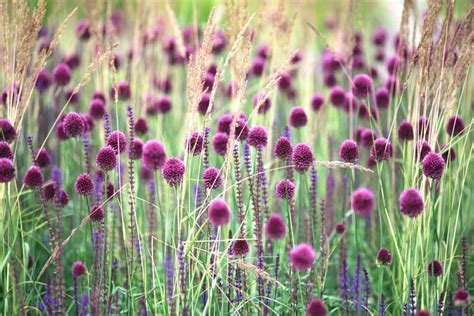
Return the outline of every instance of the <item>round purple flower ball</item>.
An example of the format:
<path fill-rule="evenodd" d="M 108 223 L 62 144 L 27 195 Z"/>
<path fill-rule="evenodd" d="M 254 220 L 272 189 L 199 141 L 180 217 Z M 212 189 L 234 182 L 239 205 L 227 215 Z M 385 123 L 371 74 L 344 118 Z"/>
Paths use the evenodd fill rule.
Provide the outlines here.
<path fill-rule="evenodd" d="M 296 246 L 290 250 L 289 255 L 290 261 L 293 267 L 297 270 L 303 271 L 312 268 L 316 255 L 316 253 L 311 245 L 303 243 Z"/>
<path fill-rule="evenodd" d="M 232 254 L 235 256 L 245 256 L 250 250 L 250 248 L 248 242 L 244 239 L 238 239 L 232 242 Z"/>
<path fill-rule="evenodd" d="M 235 128 L 235 136 L 237 140 L 243 140 L 247 139 L 249 132 L 249 128 L 246 119 L 243 117 L 239 117 L 237 120 Z"/>
<path fill-rule="evenodd" d="M 134 160 L 138 160 L 142 158 L 141 157 L 143 153 L 143 144 L 142 140 L 138 138 L 134 138 L 130 146 L 129 151 L 129 155 L 130 159 Z"/>
<path fill-rule="evenodd" d="M 126 137 L 124 133 L 120 131 L 113 131 L 109 136 L 107 139 L 107 145 L 113 148 L 116 152 L 117 153 L 121 153 L 126 150 L 127 144 Z"/>
<path fill-rule="evenodd" d="M 375 28 L 372 34 L 372 43 L 376 46 L 384 46 L 387 38 L 387 33 L 385 29 L 381 27 L 376 27 L 378 28 Z"/>
<path fill-rule="evenodd" d="M 399 199 L 399 206 L 401 213 L 408 216 L 413 218 L 419 215 L 423 211 L 424 207 L 424 203 L 421 195 L 417 189 L 413 188 L 407 188 L 400 194 Z"/>
<path fill-rule="evenodd" d="M 15 169 L 13 163 L 10 159 L 6 158 L 0 158 L 0 183 L 5 183 L 9 182 L 15 178 Z"/>
<path fill-rule="evenodd" d="M 340 86 L 335 86 L 330 89 L 329 95 L 329 99 L 332 104 L 336 107 L 342 107 L 346 100 L 346 93 L 343 88 L 339 87 Z"/>
<path fill-rule="evenodd" d="M 198 103 L 197 109 L 198 111 L 201 115 L 205 115 L 207 113 L 210 103 L 210 94 L 207 92 L 206 92 L 202 94 L 200 99 Z"/>
<path fill-rule="evenodd" d="M 258 106 L 258 113 L 262 114 L 267 112 L 271 107 L 271 101 L 269 97 L 266 93 L 262 92 L 259 92 L 253 97 L 252 102 L 254 107 L 257 108 Z"/>
<path fill-rule="evenodd" d="M 418 161 L 423 161 L 424 158 L 432 151 L 430 146 L 429 146 L 428 142 L 419 140 L 417 143 L 415 149 L 415 157 L 416 157 Z"/>
<path fill-rule="evenodd" d="M 419 137 L 424 138 L 425 136 L 426 138 L 429 133 L 430 126 L 428 118 L 424 116 L 420 116 L 418 119 L 417 124 L 417 130 Z"/>
<path fill-rule="evenodd" d="M 41 187 L 44 183 L 44 178 L 40 168 L 36 166 L 31 166 L 24 175 L 23 182 L 27 187 L 37 189 Z"/>
<path fill-rule="evenodd" d="M 386 248 L 380 248 L 377 254 L 377 256 L 376 258 L 378 263 L 379 263 L 384 266 L 390 265 L 392 262 L 392 255 L 390 251 Z"/>
<path fill-rule="evenodd" d="M 101 206 L 97 205 L 91 208 L 89 215 L 90 220 L 96 222 L 100 222 L 104 219 L 105 215 L 104 209 Z"/>
<path fill-rule="evenodd" d="M 88 195 L 92 194 L 94 188 L 94 184 L 89 174 L 85 173 L 79 175 L 75 182 L 75 188 L 76 192 L 80 195 Z"/>
<path fill-rule="evenodd" d="M 251 70 L 253 75 L 257 77 L 259 77 L 263 74 L 265 67 L 265 59 L 262 58 L 257 56 L 258 57 L 254 58 L 251 64 Z"/>
<path fill-rule="evenodd" d="M 203 185 L 208 189 L 215 189 L 221 186 L 222 180 L 220 174 L 220 170 L 215 167 L 208 167 L 203 173 Z"/>
<path fill-rule="evenodd" d="M 392 75 L 396 73 L 401 68 L 402 64 L 402 60 L 398 55 L 394 55 L 389 58 L 386 63 L 386 67 L 389 74 Z"/>
<path fill-rule="evenodd" d="M 85 19 L 80 19 L 76 25 L 75 32 L 78 38 L 82 41 L 86 41 L 90 38 L 91 34 L 90 29 L 90 23 Z"/>
<path fill-rule="evenodd" d="M 164 114 L 170 112 L 172 108 L 172 104 L 171 100 L 168 96 L 164 95 L 159 97 L 156 103 L 157 109 L 159 112 Z"/>
<path fill-rule="evenodd" d="M 385 87 L 382 86 L 377 89 L 375 93 L 375 103 L 378 109 L 384 109 L 388 108 L 391 99 L 389 90 Z"/>
<path fill-rule="evenodd" d="M 359 150 L 357 144 L 354 140 L 349 139 L 344 141 L 339 149 L 339 155 L 342 161 L 350 163 L 355 163 L 359 158 Z"/>
<path fill-rule="evenodd" d="M 434 260 L 434 261 L 428 264 L 427 269 L 428 275 L 431 277 L 437 277 L 441 276 L 443 272 L 443 268 L 441 262 L 437 260 Z"/>
<path fill-rule="evenodd" d="M 375 160 L 380 161 L 387 160 L 392 157 L 392 151 L 393 151 L 391 143 L 386 139 L 381 137 L 382 138 L 378 138 L 374 141 L 373 146 L 371 150 L 371 154 L 374 156 Z"/>
<path fill-rule="evenodd" d="M 306 113 L 303 107 L 298 106 L 292 108 L 289 117 L 289 125 L 295 128 L 299 128 L 304 126 L 308 123 L 308 118 Z"/>
<path fill-rule="evenodd" d="M 126 100 L 130 99 L 131 95 L 131 91 L 129 83 L 125 81 L 121 81 L 114 85 L 110 91 L 110 95 L 112 99 L 115 99 L 115 93 L 117 92 L 118 99 L 121 100 Z"/>
<path fill-rule="evenodd" d="M 62 122 L 63 122 L 63 126 L 64 132 L 67 137 L 74 137 L 82 135 L 85 130 L 85 125 L 84 120 L 81 114 L 74 112 L 70 112 L 65 115 L 65 116 Z"/>
<path fill-rule="evenodd" d="M 441 154 L 446 164 L 451 161 L 454 161 L 456 158 L 456 153 L 454 149 L 455 148 L 450 147 L 446 144 L 442 147 L 441 152 Z"/>
<path fill-rule="evenodd" d="M 295 145 L 292 155 L 292 161 L 294 165 L 296 170 L 300 172 L 308 170 L 312 165 L 314 160 L 313 153 L 311 149 L 307 144 L 302 143 Z"/>
<path fill-rule="evenodd" d="M 52 79 L 50 74 L 48 70 L 45 68 L 43 68 L 38 74 L 35 84 L 35 88 L 37 89 L 39 93 L 43 93 L 44 92 L 50 87 Z"/>
<path fill-rule="evenodd" d="M 430 312 L 429 312 L 425 310 L 421 310 L 417 312 L 416 315 L 417 316 L 431 316 Z"/>
<path fill-rule="evenodd" d="M 345 232 L 346 228 L 344 223 L 337 223 L 335 227 L 335 231 L 339 234 L 343 234 Z"/>
<path fill-rule="evenodd" d="M 162 143 L 157 140 L 150 140 L 145 143 L 143 147 L 142 160 L 145 166 L 150 169 L 155 170 L 160 169 L 164 164 L 166 159 L 166 155 L 164 147 Z"/>
<path fill-rule="evenodd" d="M 265 225 L 265 233 L 267 237 L 268 238 L 274 240 L 281 239 L 285 237 L 286 233 L 286 226 L 285 221 L 281 215 L 277 213 L 274 213 L 269 216 L 267 223 Z"/>
<path fill-rule="evenodd" d="M 368 128 L 364 128 L 360 133 L 360 140 L 361 144 L 367 147 L 368 147 L 372 146 L 376 137 L 376 132 Z"/>
<path fill-rule="evenodd" d="M 337 80 L 335 74 L 331 72 L 327 72 L 329 73 L 324 73 L 323 80 L 324 86 L 329 87 L 333 87 L 337 84 Z"/>
<path fill-rule="evenodd" d="M 202 151 L 203 149 L 204 141 L 203 137 L 200 133 L 196 132 L 193 132 L 186 142 L 186 148 L 188 152 L 195 156 L 199 155 Z"/>
<path fill-rule="evenodd" d="M 471 302 L 471 300 L 469 292 L 464 288 L 459 288 L 455 293 L 453 298 L 456 306 L 466 306 L 470 304 Z"/>
<path fill-rule="evenodd" d="M 318 112 L 322 107 L 324 103 L 324 96 L 322 93 L 318 92 L 314 94 L 313 95 L 311 99 L 311 108 L 314 110 L 312 111 Z"/>
<path fill-rule="evenodd" d="M 454 137 L 459 135 L 463 133 L 465 128 L 465 126 L 463 120 L 458 116 L 456 115 L 449 118 L 446 127 L 447 134 Z"/>
<path fill-rule="evenodd" d="M 116 167 L 117 163 L 116 153 L 114 149 L 112 147 L 108 146 L 103 146 L 105 147 L 100 148 L 96 156 L 96 163 L 99 169 L 103 171 L 110 171 L 114 169 Z"/>
<path fill-rule="evenodd" d="M 7 158 L 5 159 L 13 160 L 13 153 L 8 143 L 4 141 L 0 141 L 0 158 Z"/>
<path fill-rule="evenodd" d="M 361 97 L 365 97 L 371 93 L 372 91 L 372 80 L 369 75 L 365 74 L 358 74 L 353 78 L 352 87 L 352 91 L 356 96 Z"/>
<path fill-rule="evenodd" d="M 443 158 L 440 154 L 433 152 L 429 152 L 425 157 L 422 162 L 422 167 L 423 173 L 425 176 L 433 179 L 436 180 L 440 179 L 443 173 L 445 167 L 445 163 Z"/>
<path fill-rule="evenodd" d="M 148 124 L 145 118 L 139 118 L 135 121 L 134 130 L 138 135 L 143 135 L 147 134 L 148 130 Z"/>
<path fill-rule="evenodd" d="M 268 139 L 268 135 L 267 130 L 262 126 L 258 125 L 252 128 L 251 128 L 248 134 L 247 140 L 248 144 L 254 147 L 265 147 L 267 144 Z"/>
<path fill-rule="evenodd" d="M 284 73 L 283 72 L 278 80 L 278 86 L 280 90 L 285 91 L 289 89 L 291 87 L 292 83 L 292 79 L 291 75 L 287 72 Z"/>
<path fill-rule="evenodd" d="M 326 307 L 323 301 L 315 298 L 312 298 L 306 307 L 306 315 L 309 316 L 327 316 L 328 312 Z"/>
<path fill-rule="evenodd" d="M 373 210 L 375 202 L 374 201 L 374 195 L 372 191 L 366 188 L 359 188 L 352 193 L 351 200 L 351 205 L 353 210 L 357 213 L 363 216 L 367 216 L 371 214 Z"/>
<path fill-rule="evenodd" d="M 53 199 L 56 193 L 56 188 L 57 184 L 54 182 L 50 181 L 46 183 L 45 184 L 43 188 L 43 195 L 46 200 L 49 201 Z"/>
<path fill-rule="evenodd" d="M 295 186 L 292 181 L 288 179 L 284 179 L 279 181 L 276 185 L 275 190 L 276 195 L 281 199 L 285 199 L 289 200 L 293 199 L 295 192 Z"/>
<path fill-rule="evenodd" d="M 64 63 L 60 63 L 54 68 L 52 73 L 55 83 L 60 86 L 64 86 L 68 84 L 70 82 L 71 78 L 71 71 L 70 67 L 66 64 Z"/>
<path fill-rule="evenodd" d="M 401 121 L 399 126 L 398 129 L 398 136 L 401 141 L 406 141 L 413 140 L 414 136 L 414 133 L 412 124 L 408 120 L 405 120 Z"/>
<path fill-rule="evenodd" d="M 77 278 L 87 273 L 87 269 L 84 263 L 80 261 L 77 261 L 73 263 L 72 270 L 72 276 L 75 278 Z"/>
<path fill-rule="evenodd" d="M 185 166 L 183 162 L 179 159 L 174 157 L 167 159 L 163 166 L 162 171 L 162 175 L 163 177 L 169 185 L 175 186 L 181 183 L 183 180 L 184 175 L 185 171 Z"/>
<path fill-rule="evenodd" d="M 226 133 L 228 136 L 230 133 L 230 127 L 232 123 L 234 118 L 232 114 L 225 114 L 221 115 L 217 123 L 217 131 L 222 133 Z"/>
<path fill-rule="evenodd" d="M 0 119 L 0 140 L 9 143 L 13 142 L 17 137 L 17 133 L 15 129 L 7 119 Z"/>
<path fill-rule="evenodd" d="M 61 208 L 63 208 L 67 206 L 69 202 L 69 196 L 65 190 L 61 188 L 59 188 L 55 193 L 54 197 L 53 198 L 53 203 L 56 207 Z"/>
<path fill-rule="evenodd" d="M 89 108 L 88 112 L 91 117 L 97 120 L 102 119 L 105 113 L 105 102 L 98 98 L 93 98 L 95 99 L 92 99 L 89 105 Z"/>
<path fill-rule="evenodd" d="M 228 136 L 226 133 L 217 132 L 212 139 L 212 145 L 214 149 L 215 152 L 219 155 L 223 155 L 227 152 Z"/>
<path fill-rule="evenodd" d="M 274 149 L 274 153 L 276 157 L 282 160 L 287 160 L 285 159 L 291 158 L 293 150 L 291 143 L 287 137 L 283 136 L 281 136 L 277 141 L 275 144 Z"/>
<path fill-rule="evenodd" d="M 208 208 L 208 216 L 209 220 L 213 225 L 218 226 L 224 225 L 229 223 L 230 222 L 231 214 L 230 210 L 227 204 L 223 199 L 217 198 L 210 203 L 210 204 Z"/>

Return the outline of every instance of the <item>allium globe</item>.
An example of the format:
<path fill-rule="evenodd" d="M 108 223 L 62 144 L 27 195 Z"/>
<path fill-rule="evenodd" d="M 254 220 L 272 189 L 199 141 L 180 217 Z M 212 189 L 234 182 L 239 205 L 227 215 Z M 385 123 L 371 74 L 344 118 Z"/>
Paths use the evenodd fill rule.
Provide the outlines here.
<path fill-rule="evenodd" d="M 165 180 L 169 185 L 174 186 L 180 184 L 183 180 L 184 175 L 185 171 L 185 166 L 183 162 L 179 159 L 175 157 L 170 157 L 164 164 L 162 170 L 162 175 Z"/>
<path fill-rule="evenodd" d="M 223 199 L 217 198 L 216 198 L 209 204 L 208 211 L 208 216 L 209 220 L 213 225 L 218 226 L 224 225 L 229 223 L 230 222 L 231 214 L 230 210 L 227 204 Z"/>
<path fill-rule="evenodd" d="M 352 209 L 357 213 L 361 215 L 366 216 L 371 215 L 375 204 L 374 200 L 375 198 L 373 193 L 370 189 L 366 188 L 359 188 L 352 193 L 351 200 Z"/>
<path fill-rule="evenodd" d="M 424 210 L 424 205 L 422 197 L 418 190 L 414 188 L 407 188 L 400 194 L 399 199 L 399 206 L 401 213 L 408 216 L 413 218 L 419 215 Z"/>
<path fill-rule="evenodd" d="M 303 271 L 312 268 L 316 255 L 316 253 L 313 248 L 310 244 L 303 243 L 296 246 L 290 250 L 289 255 L 290 261 L 293 267 L 297 270 Z"/>
<path fill-rule="evenodd" d="M 274 240 L 281 239 L 285 237 L 286 233 L 286 226 L 285 221 L 281 215 L 277 213 L 272 213 L 274 214 L 271 214 L 267 221 L 265 225 L 265 233 L 267 238 Z"/>

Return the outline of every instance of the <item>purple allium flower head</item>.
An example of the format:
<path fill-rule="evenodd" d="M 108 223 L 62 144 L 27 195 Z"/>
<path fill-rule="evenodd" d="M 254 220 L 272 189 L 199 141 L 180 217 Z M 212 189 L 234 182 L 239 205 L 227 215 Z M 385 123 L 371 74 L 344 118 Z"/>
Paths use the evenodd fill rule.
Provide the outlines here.
<path fill-rule="evenodd" d="M 80 55 L 76 53 L 72 53 L 72 54 L 64 56 L 62 59 L 62 62 L 69 66 L 71 70 L 73 70 L 80 66 L 81 60 L 81 59 Z"/>
<path fill-rule="evenodd" d="M 270 109 L 271 105 L 271 101 L 269 97 L 266 93 L 262 92 L 259 92 L 253 97 L 252 102 L 254 107 L 257 108 L 258 106 L 258 113 L 262 113 L 261 114 L 265 113 Z"/>
<path fill-rule="evenodd" d="M 251 67 L 252 74 L 257 77 L 259 77 L 263 74 L 265 67 L 265 59 L 262 58 L 257 56 L 257 57 L 252 60 Z"/>
<path fill-rule="evenodd" d="M 417 189 L 413 188 L 407 188 L 400 194 L 399 199 L 399 206 L 401 213 L 408 216 L 413 218 L 419 215 L 423 211 L 424 207 L 424 203 L 421 195 Z"/>
<path fill-rule="evenodd" d="M 56 207 L 61 208 L 63 208 L 67 206 L 69 202 L 69 196 L 65 190 L 61 188 L 57 189 L 53 198 L 53 203 Z"/>
<path fill-rule="evenodd" d="M 346 94 L 343 88 L 339 87 L 340 86 L 335 86 L 330 89 L 329 95 L 329 99 L 332 104 L 336 107 L 342 107 L 346 100 Z"/>
<path fill-rule="evenodd" d="M 0 140 L 7 141 L 5 142 L 10 143 L 14 141 L 17 137 L 17 133 L 15 129 L 7 119 L 0 119 Z"/>
<path fill-rule="evenodd" d="M 399 92 L 402 87 L 400 86 L 399 81 L 396 76 L 391 75 L 391 76 L 388 77 L 385 82 L 384 85 L 390 92 L 392 96 L 396 95 Z"/>
<path fill-rule="evenodd" d="M 206 114 L 210 104 L 210 95 L 208 92 L 204 92 L 201 96 L 200 100 L 199 100 L 197 108 L 198 112 L 202 115 L 204 115 Z"/>
<path fill-rule="evenodd" d="M 357 113 L 359 105 L 359 103 L 356 97 L 353 93 L 349 92 L 345 94 L 345 100 L 343 104 L 343 110 L 347 112 L 348 114 L 352 109 L 352 111 Z"/>
<path fill-rule="evenodd" d="M 377 259 L 377 262 L 384 266 L 390 265 L 392 262 L 392 255 L 390 251 L 386 248 L 380 248 L 377 254 L 376 261 Z"/>
<path fill-rule="evenodd" d="M 328 312 L 326 307 L 323 301 L 315 298 L 312 298 L 306 307 L 306 315 L 309 316 L 327 316 Z"/>
<path fill-rule="evenodd" d="M 56 192 L 56 189 L 57 185 L 54 181 L 50 181 L 46 183 L 43 188 L 43 192 L 44 198 L 48 201 L 53 199 Z"/>
<path fill-rule="evenodd" d="M 137 133 L 139 135 L 143 135 L 147 134 L 148 130 L 148 124 L 145 118 L 138 118 L 135 122 L 134 129 L 136 134 Z"/>
<path fill-rule="evenodd" d="M 421 116 L 418 118 L 417 125 L 417 129 L 418 135 L 422 138 L 426 137 L 429 133 L 430 126 L 428 118 L 425 116 Z"/>
<path fill-rule="evenodd" d="M 431 277 L 438 277 L 442 275 L 443 271 L 443 267 L 440 261 L 436 260 L 434 260 L 428 264 L 427 269 L 428 275 Z"/>
<path fill-rule="evenodd" d="M 121 153 L 126 150 L 127 144 L 126 137 L 124 133 L 120 131 L 113 131 L 109 136 L 107 139 L 107 145 L 113 148 L 116 152 L 117 153 Z"/>
<path fill-rule="evenodd" d="M 202 135 L 198 132 L 193 132 L 188 138 L 186 142 L 186 147 L 187 151 L 195 156 L 199 155 L 202 152 L 204 144 L 204 139 Z"/>
<path fill-rule="evenodd" d="M 257 56 L 262 57 L 260 58 L 267 59 L 270 55 L 270 46 L 267 44 L 260 44 L 257 49 Z"/>
<path fill-rule="evenodd" d="M 416 316 L 431 316 L 430 312 L 429 312 L 425 310 L 420 310 L 422 311 L 418 311 L 416 314 Z"/>
<path fill-rule="evenodd" d="M 301 143 L 295 146 L 293 150 L 292 156 L 292 160 L 296 170 L 301 172 L 307 170 L 312 166 L 313 162 L 314 159 L 312 150 L 307 144 Z"/>
<path fill-rule="evenodd" d="M 378 28 L 375 28 L 372 34 L 372 43 L 376 46 L 384 46 L 387 38 L 387 33 L 385 29 L 381 27 L 376 27 Z"/>
<path fill-rule="evenodd" d="M 85 173 L 81 173 L 78 177 L 75 182 L 75 188 L 76 192 L 80 195 L 91 195 L 94 189 L 94 184 L 89 174 Z"/>
<path fill-rule="evenodd" d="M 292 83 L 292 78 L 290 73 L 286 72 L 283 72 L 278 80 L 278 86 L 280 90 L 285 91 L 289 89 L 291 87 Z"/>
<path fill-rule="evenodd" d="M 91 35 L 90 28 L 90 23 L 85 19 L 80 19 L 76 25 L 75 31 L 76 35 L 80 40 L 85 41 L 89 39 Z"/>
<path fill-rule="evenodd" d="M 210 167 L 206 169 L 205 169 L 203 173 L 203 185 L 208 189 L 215 189 L 221 186 L 222 180 L 220 174 L 220 170 L 215 167 Z"/>
<path fill-rule="evenodd" d="M 245 117 L 239 117 L 237 120 L 235 128 L 235 135 L 238 141 L 239 140 L 243 140 L 247 139 L 249 132 L 249 128 L 246 120 Z"/>
<path fill-rule="evenodd" d="M 164 95 L 163 95 L 159 97 L 156 103 L 157 109 L 159 112 L 164 114 L 170 112 L 172 108 L 172 104 L 171 100 L 168 96 Z"/>
<path fill-rule="evenodd" d="M 283 136 L 281 136 L 277 141 L 275 144 L 274 149 L 274 153 L 276 157 L 282 160 L 289 159 L 292 155 L 293 149 L 291 143 L 287 137 Z"/>
<path fill-rule="evenodd" d="M 392 75 L 396 73 L 401 68 L 402 64 L 402 59 L 397 55 L 396 55 L 389 57 L 386 63 L 386 67 L 389 74 Z"/>
<path fill-rule="evenodd" d="M 103 171 L 109 171 L 114 170 L 117 164 L 116 152 L 115 151 L 112 147 L 108 146 L 103 146 L 105 147 L 100 148 L 96 156 L 96 163 L 99 169 Z"/>
<path fill-rule="evenodd" d="M 365 97 L 371 93 L 372 93 L 372 80 L 370 76 L 366 74 L 358 74 L 353 78 L 352 87 L 352 91 L 356 96 L 361 97 Z"/>
<path fill-rule="evenodd" d="M 77 278 L 87 273 L 87 269 L 84 263 L 80 261 L 77 261 L 73 263 L 71 271 L 74 278 Z"/>
<path fill-rule="evenodd" d="M 462 118 L 456 115 L 449 117 L 446 127 L 446 130 L 449 136 L 457 136 L 463 133 L 465 128 L 464 122 L 463 122 Z"/>
<path fill-rule="evenodd" d="M 40 168 L 36 166 L 31 166 L 24 175 L 23 182 L 27 187 L 37 189 L 41 187 L 44 183 L 44 178 Z"/>
<path fill-rule="evenodd" d="M 38 74 L 35 84 L 35 88 L 40 92 L 38 93 L 42 93 L 45 91 L 50 87 L 52 79 L 50 74 L 48 70 L 45 68 L 43 68 Z"/>
<path fill-rule="evenodd" d="M 183 180 L 184 175 L 185 171 L 185 166 L 183 162 L 179 159 L 174 157 L 170 157 L 164 164 L 162 170 L 162 175 L 169 185 L 175 186 L 181 183 Z"/>
<path fill-rule="evenodd" d="M 339 234 L 343 234 L 345 232 L 346 228 L 344 223 L 337 223 L 335 227 L 335 231 Z"/>
<path fill-rule="evenodd" d="M 375 103 L 378 109 L 387 109 L 390 103 L 390 99 L 391 99 L 389 90 L 386 87 L 382 86 L 377 89 L 375 93 Z"/>
<path fill-rule="evenodd" d="M 376 133 L 372 130 L 368 128 L 365 128 L 361 131 L 360 136 L 360 140 L 361 144 L 368 147 L 372 146 L 376 137 Z"/>
<path fill-rule="evenodd" d="M 64 132 L 67 137 L 74 137 L 82 135 L 85 129 L 85 125 L 84 120 L 81 114 L 74 112 L 70 112 L 65 115 L 65 116 L 62 122 L 63 124 Z"/>
<path fill-rule="evenodd" d="M 375 53 L 375 57 L 374 55 L 375 60 L 379 62 L 383 62 L 385 59 L 385 53 L 384 49 L 380 48 L 378 48 Z"/>
<path fill-rule="evenodd" d="M 209 204 L 208 211 L 208 217 L 210 222 L 214 225 L 218 226 L 227 224 L 230 222 L 231 214 L 230 210 L 227 204 L 223 199 L 217 198 L 216 198 Z"/>
<path fill-rule="evenodd" d="M 0 141 L 0 158 L 7 158 L 5 159 L 13 160 L 13 153 L 8 143 L 4 141 Z"/>
<path fill-rule="evenodd" d="M 451 161 L 454 161 L 456 158 L 456 153 L 454 149 L 455 148 L 449 147 L 449 149 L 447 144 L 445 144 L 441 149 L 441 154 L 446 164 Z"/>
<path fill-rule="evenodd" d="M 51 162 L 51 157 L 48 151 L 44 148 L 41 148 L 36 155 L 35 160 L 37 165 L 42 168 L 45 168 L 49 166 Z"/>
<path fill-rule="evenodd" d="M 326 87 L 333 87 L 337 84 L 337 80 L 335 74 L 333 73 L 325 73 L 323 77 L 323 82 Z"/>
<path fill-rule="evenodd" d="M 250 129 L 247 140 L 248 144 L 254 147 L 264 147 L 267 145 L 268 139 L 268 135 L 267 130 L 262 126 L 258 125 Z"/>
<path fill-rule="evenodd" d="M 398 130 L 398 136 L 401 141 L 406 141 L 413 140 L 414 136 L 414 133 L 412 124 L 407 120 L 403 120 L 402 122 L 401 120 Z"/>
<path fill-rule="evenodd" d="M 214 34 L 212 46 L 212 50 L 213 54 L 220 54 L 225 48 L 227 44 L 227 41 L 224 32 L 223 32 L 219 30 L 214 33 Z"/>
<path fill-rule="evenodd" d="M 293 267 L 297 270 L 303 271 L 312 268 L 316 255 L 316 253 L 311 245 L 303 243 L 296 246 L 290 250 L 289 255 L 290 261 Z"/>
<path fill-rule="evenodd" d="M 227 152 L 228 136 L 227 134 L 221 132 L 217 132 L 212 139 L 212 145 L 214 149 L 215 152 L 219 155 L 223 155 Z"/>
<path fill-rule="evenodd" d="M 104 219 L 105 215 L 104 209 L 101 206 L 97 205 L 91 208 L 89 215 L 90 220 L 96 222 L 100 222 Z"/>
<path fill-rule="evenodd" d="M 359 188 L 352 193 L 351 200 L 352 209 L 357 213 L 364 216 L 367 216 L 371 214 L 373 210 L 375 202 L 374 201 L 374 195 L 372 191 L 366 188 Z"/>
<path fill-rule="evenodd" d="M 416 144 L 415 150 L 415 154 L 416 158 L 420 161 L 424 161 L 423 160 L 432 150 L 428 143 L 428 142 L 420 140 Z"/>
<path fill-rule="evenodd" d="M 276 195 L 281 199 L 285 199 L 289 200 L 293 199 L 295 192 L 295 186 L 291 180 L 287 179 L 284 179 L 279 181 L 276 185 L 275 190 Z"/>
<path fill-rule="evenodd" d="M 322 57 L 322 63 L 323 69 L 327 72 L 333 72 L 340 68 L 340 57 L 333 53 L 329 51 L 325 51 Z"/>
<path fill-rule="evenodd" d="M 98 99 L 102 100 L 103 103 L 106 104 L 106 99 L 105 94 L 101 91 L 94 91 L 92 97 L 92 99 Z"/>
<path fill-rule="evenodd" d="M 359 150 L 357 144 L 354 140 L 349 139 L 344 141 L 339 149 L 339 155 L 342 161 L 351 163 L 355 163 L 359 158 Z"/>
<path fill-rule="evenodd" d="M 236 239 L 232 244 L 232 254 L 236 256 L 246 256 L 250 249 L 248 242 L 244 239 Z"/>
<path fill-rule="evenodd" d="M 471 300 L 469 292 L 464 288 L 460 288 L 456 290 L 456 291 L 453 298 L 456 306 L 466 306 L 470 304 L 471 302 Z"/>
<path fill-rule="evenodd" d="M 215 75 L 209 72 L 205 74 L 203 79 L 202 82 L 203 88 L 203 92 L 211 92 L 213 88 L 215 81 Z"/>
<path fill-rule="evenodd" d="M 393 149 L 391 143 L 386 139 L 382 137 L 375 139 L 371 151 L 371 153 L 377 161 L 387 160 L 392 157 L 392 156 Z"/>
<path fill-rule="evenodd" d="M 274 213 L 269 216 L 267 223 L 265 225 L 265 233 L 267 237 L 268 238 L 273 240 L 285 238 L 284 237 L 286 234 L 286 226 L 285 221 L 281 215 L 277 213 Z"/>
<path fill-rule="evenodd" d="M 64 86 L 68 84 L 70 82 L 71 78 L 71 71 L 70 67 L 66 64 L 64 63 L 60 63 L 54 68 L 52 73 L 55 83 L 60 86 Z"/>
<path fill-rule="evenodd" d="M 10 159 L 6 158 L 0 158 L 0 183 L 6 183 L 14 179 L 15 177 L 15 169 L 13 163 Z"/>
<path fill-rule="evenodd" d="M 84 132 L 89 133 L 91 132 L 95 125 L 95 123 L 92 117 L 87 113 L 83 114 L 81 114 L 81 116 L 84 122 Z"/>
<path fill-rule="evenodd" d="M 221 115 L 217 123 L 217 131 L 223 133 L 230 134 L 230 128 L 234 118 L 232 114 L 224 114 L 222 115 Z"/>
<path fill-rule="evenodd" d="M 292 108 L 288 119 L 289 125 L 295 128 L 299 128 L 304 126 L 307 125 L 308 119 L 307 115 L 303 107 L 299 106 L 297 106 Z"/>
<path fill-rule="evenodd" d="M 103 118 L 103 117 L 105 113 L 105 104 L 102 100 L 98 98 L 93 98 L 95 99 L 92 99 L 89 105 L 89 108 L 88 112 L 91 117 L 98 120 Z"/>
<path fill-rule="evenodd" d="M 311 99 L 311 106 L 314 111 L 317 112 L 320 110 L 324 103 L 324 96 L 322 93 L 318 92 L 317 92 L 315 93 L 314 93 Z"/>
<path fill-rule="evenodd" d="M 142 160 L 145 166 L 150 169 L 155 170 L 160 169 L 164 164 L 166 159 L 166 155 L 164 147 L 162 143 L 157 140 L 149 140 L 144 144 L 143 149 Z"/>
<path fill-rule="evenodd" d="M 113 85 L 110 91 L 110 97 L 115 100 L 115 91 L 117 91 L 117 95 L 119 100 L 128 100 L 131 96 L 131 89 L 129 83 L 126 81 L 121 81 Z"/>
<path fill-rule="evenodd" d="M 435 180 L 440 179 L 443 173 L 445 167 L 445 163 L 443 158 L 440 154 L 433 152 L 429 152 L 425 157 L 422 162 L 422 166 L 423 174 L 426 176 L 431 178 Z"/>

